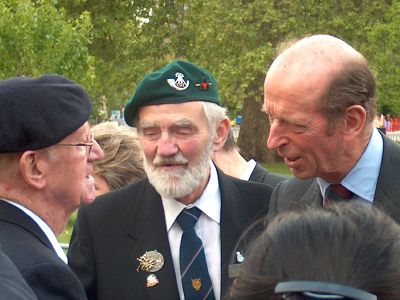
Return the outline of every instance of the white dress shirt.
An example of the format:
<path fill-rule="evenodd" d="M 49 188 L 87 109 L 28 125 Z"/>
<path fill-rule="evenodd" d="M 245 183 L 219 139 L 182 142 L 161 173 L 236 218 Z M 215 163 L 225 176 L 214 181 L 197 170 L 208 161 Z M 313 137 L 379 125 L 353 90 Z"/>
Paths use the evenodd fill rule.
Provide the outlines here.
<path fill-rule="evenodd" d="M 182 285 L 181 278 L 179 254 L 182 235 L 182 230 L 175 220 L 182 210 L 186 208 L 190 208 L 194 206 L 198 207 L 202 213 L 195 227 L 195 231 L 202 241 L 203 245 L 208 269 L 216 299 L 220 300 L 221 284 L 221 253 L 220 230 L 220 222 L 221 200 L 217 174 L 215 167 L 210 161 L 211 172 L 209 181 L 201 197 L 193 204 L 186 206 L 172 198 L 162 198 L 170 247 L 175 271 L 177 284 L 181 300 L 185 300 Z"/>
<path fill-rule="evenodd" d="M 54 233 L 50 228 L 41 218 L 31 211 L 25 207 L 19 204 L 9 200 L 4 200 L 7 202 L 21 210 L 31 218 L 40 228 L 44 233 L 50 242 L 56 253 L 59 257 L 62 260 L 67 264 L 68 262 L 67 257 L 64 252 L 56 237 Z"/>
<path fill-rule="evenodd" d="M 247 162 L 245 171 L 244 172 L 241 176 L 240 179 L 245 180 L 249 180 L 250 177 L 252 173 L 253 172 L 256 165 L 256 162 L 252 159 Z"/>

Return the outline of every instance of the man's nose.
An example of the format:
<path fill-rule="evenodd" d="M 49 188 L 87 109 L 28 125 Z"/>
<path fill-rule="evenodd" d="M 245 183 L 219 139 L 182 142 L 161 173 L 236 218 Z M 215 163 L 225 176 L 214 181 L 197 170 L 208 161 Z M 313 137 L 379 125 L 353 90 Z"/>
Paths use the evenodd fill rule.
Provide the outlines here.
<path fill-rule="evenodd" d="M 288 141 L 285 130 L 279 122 L 278 120 L 275 120 L 271 122 L 269 135 L 267 141 L 267 148 L 272 149 L 270 150 L 277 149 L 281 146 L 288 143 Z"/>
<path fill-rule="evenodd" d="M 157 143 L 158 143 L 157 148 L 157 154 L 158 154 L 165 157 L 171 156 L 177 153 L 178 149 L 176 138 L 172 137 L 169 133 L 165 132 L 163 132 L 160 138 Z"/>
<path fill-rule="evenodd" d="M 91 150 L 89 154 L 89 158 L 94 161 L 96 160 L 100 160 L 104 157 L 104 153 L 100 146 L 96 140 L 94 140 L 93 143 Z"/>

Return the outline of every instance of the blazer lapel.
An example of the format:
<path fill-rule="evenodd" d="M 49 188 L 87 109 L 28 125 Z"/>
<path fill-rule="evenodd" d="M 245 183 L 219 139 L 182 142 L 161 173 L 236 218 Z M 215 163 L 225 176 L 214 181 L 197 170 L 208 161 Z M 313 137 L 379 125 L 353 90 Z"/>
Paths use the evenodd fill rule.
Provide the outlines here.
<path fill-rule="evenodd" d="M 383 155 L 380 172 L 376 188 L 373 204 L 381 208 L 393 218 L 396 222 L 400 223 L 400 203 L 398 193 L 398 187 L 400 184 L 400 178 L 398 170 L 400 163 L 400 146 L 383 136 Z"/>
<path fill-rule="evenodd" d="M 317 180 L 315 179 L 310 186 L 310 187 L 306 193 L 301 197 L 300 201 L 295 201 L 304 205 L 308 206 L 321 207 L 323 203 L 323 199 L 319 185 Z"/>
<path fill-rule="evenodd" d="M 229 180 L 227 176 L 222 174 L 218 169 L 218 175 L 221 198 L 221 216 L 220 225 L 221 247 L 221 294 L 222 296 L 227 289 L 229 284 L 228 273 L 228 265 L 234 262 L 233 256 L 233 252 L 236 247 L 237 240 L 243 230 L 249 225 L 250 217 L 247 212 L 247 210 L 243 203 L 243 199 L 239 199 L 240 196 L 233 182 Z"/>
<path fill-rule="evenodd" d="M 154 300 L 162 299 L 171 300 L 179 299 L 178 289 L 176 283 L 176 278 L 170 249 L 161 197 L 148 182 L 138 197 L 142 201 L 138 201 L 132 212 L 132 218 L 127 229 L 127 235 L 134 240 L 134 246 L 130 255 L 130 261 L 135 262 L 134 265 L 139 266 L 138 258 L 142 257 L 146 252 L 155 250 L 163 256 L 164 260 L 164 264 L 160 270 L 153 272 L 147 272 L 143 270 L 136 271 L 135 267 L 132 270 L 142 283 L 143 287 L 146 291 L 149 299 Z M 156 278 L 159 282 L 153 286 L 148 286 L 150 280 Z"/>
<path fill-rule="evenodd" d="M 6 201 L 0 200 L 0 219 L 10 223 L 12 223 L 23 228 L 28 231 L 35 236 L 46 246 L 51 249 L 55 252 L 53 247 L 47 237 L 44 233 L 31 217 L 30 217 L 21 210 Z"/>

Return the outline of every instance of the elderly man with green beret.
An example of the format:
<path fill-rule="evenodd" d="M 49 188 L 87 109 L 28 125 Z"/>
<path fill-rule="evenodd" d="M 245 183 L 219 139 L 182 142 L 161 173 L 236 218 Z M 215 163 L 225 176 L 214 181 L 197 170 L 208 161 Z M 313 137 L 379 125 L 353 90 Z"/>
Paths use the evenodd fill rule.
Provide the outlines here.
<path fill-rule="evenodd" d="M 144 155 L 144 163 L 147 177 L 141 181 L 99 197 L 94 204 L 79 210 L 68 255 L 70 265 L 82 281 L 89 299 L 137 299 L 162 300 L 222 299 L 228 284 L 228 267 L 234 254 L 235 246 L 242 232 L 253 220 L 267 212 L 272 187 L 238 180 L 223 174 L 210 160 L 212 153 L 223 146 L 229 127 L 229 121 L 220 103 L 216 80 L 208 71 L 189 62 L 174 61 L 161 69 L 147 75 L 138 85 L 134 94 L 125 108 L 124 114 L 127 124 L 137 128 Z M 242 258 L 238 252 L 237 258 L 240 262 Z"/>
<path fill-rule="evenodd" d="M 90 134 L 88 121 L 92 108 L 88 94 L 80 85 L 62 76 L 56 75 L 45 75 L 37 78 L 19 77 L 0 81 L 0 118 L 1 122 L 0 139 L 0 243 L 5 254 L 10 258 L 30 287 L 39 299 L 86 299 L 84 290 L 78 278 L 67 265 L 67 258 L 56 238 L 62 232 L 68 221 L 70 216 L 80 205 L 92 203 L 96 194 L 92 175 L 94 162 L 103 157 L 103 152 Z M 16 297 L 8 297 L 0 293 L 0 299 L 20 299 Z"/>

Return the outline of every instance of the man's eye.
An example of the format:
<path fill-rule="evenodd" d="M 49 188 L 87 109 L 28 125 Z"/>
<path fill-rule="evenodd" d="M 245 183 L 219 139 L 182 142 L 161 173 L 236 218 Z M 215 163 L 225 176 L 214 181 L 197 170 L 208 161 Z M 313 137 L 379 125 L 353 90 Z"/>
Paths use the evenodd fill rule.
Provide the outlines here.
<path fill-rule="evenodd" d="M 178 128 L 176 131 L 176 133 L 181 134 L 191 134 L 192 132 L 191 128 L 186 128 L 186 127 L 184 128 Z"/>
<path fill-rule="evenodd" d="M 291 127 L 293 131 L 293 132 L 297 133 L 301 133 L 305 132 L 307 128 L 305 127 L 307 126 L 301 125 L 292 124 Z"/>
<path fill-rule="evenodd" d="M 144 129 L 142 130 L 142 134 L 145 136 L 154 136 L 158 134 L 159 132 L 160 131 L 156 129 L 152 129 L 148 128 L 149 129 Z"/>

